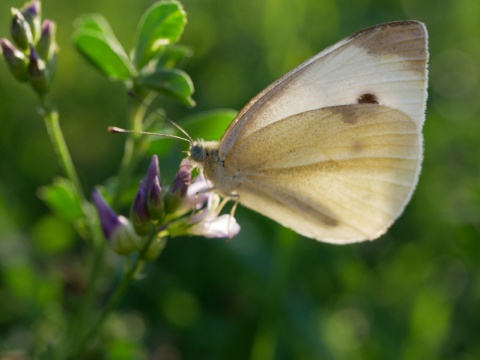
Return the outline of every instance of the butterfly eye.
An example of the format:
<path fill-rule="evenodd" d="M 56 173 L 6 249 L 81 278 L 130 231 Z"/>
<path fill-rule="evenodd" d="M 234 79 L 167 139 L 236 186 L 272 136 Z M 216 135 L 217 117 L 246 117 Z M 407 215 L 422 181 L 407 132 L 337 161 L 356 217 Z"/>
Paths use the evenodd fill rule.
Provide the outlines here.
<path fill-rule="evenodd" d="M 189 152 L 190 154 L 190 159 L 194 161 L 199 163 L 203 163 L 205 160 L 205 151 L 204 147 L 198 144 L 193 144 Z"/>

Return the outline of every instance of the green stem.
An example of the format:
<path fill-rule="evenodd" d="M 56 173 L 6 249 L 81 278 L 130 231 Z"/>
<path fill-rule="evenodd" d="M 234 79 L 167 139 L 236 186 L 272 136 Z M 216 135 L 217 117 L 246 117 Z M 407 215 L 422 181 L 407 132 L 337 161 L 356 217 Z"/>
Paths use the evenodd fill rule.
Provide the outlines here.
<path fill-rule="evenodd" d="M 79 341 L 73 348 L 71 359 L 81 359 L 87 343 L 98 331 L 107 317 L 118 304 L 124 295 L 129 286 L 144 264 L 144 256 L 147 252 L 151 244 L 157 237 L 157 233 L 154 231 L 144 244 L 134 262 L 127 272 L 122 280 L 118 285 L 111 295 L 105 307 L 100 316 L 91 328 Z"/>
<path fill-rule="evenodd" d="M 81 199 L 85 201 L 85 195 L 84 193 L 73 163 L 60 127 L 58 112 L 46 105 L 43 106 L 43 116 L 47 131 L 54 149 L 64 173 L 72 182 L 74 184 Z"/>

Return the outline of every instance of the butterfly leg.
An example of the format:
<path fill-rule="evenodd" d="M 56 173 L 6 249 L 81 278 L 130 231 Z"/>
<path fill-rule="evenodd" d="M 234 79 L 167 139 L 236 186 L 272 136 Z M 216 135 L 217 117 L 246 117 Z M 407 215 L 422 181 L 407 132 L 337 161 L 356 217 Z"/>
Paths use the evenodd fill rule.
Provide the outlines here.
<path fill-rule="evenodd" d="M 234 216 L 236 209 L 239 203 L 240 196 L 237 194 L 230 194 L 229 197 L 224 197 L 218 208 L 217 217 L 220 212 L 227 202 L 234 199 L 234 203 L 230 211 L 230 216 L 228 220 L 227 227 L 229 235 L 228 241 L 231 241 L 233 237 L 232 233 L 230 231 L 231 219 L 235 217 Z"/>

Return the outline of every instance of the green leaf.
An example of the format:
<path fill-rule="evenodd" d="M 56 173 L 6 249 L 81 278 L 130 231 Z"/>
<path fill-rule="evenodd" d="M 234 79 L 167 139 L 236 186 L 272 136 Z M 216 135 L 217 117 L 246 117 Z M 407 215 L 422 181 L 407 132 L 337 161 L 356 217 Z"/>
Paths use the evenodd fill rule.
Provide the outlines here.
<path fill-rule="evenodd" d="M 128 56 L 121 45 L 116 38 L 111 28 L 106 20 L 101 15 L 93 14 L 84 17 L 77 21 L 77 30 L 74 36 L 74 42 L 78 50 L 86 59 L 106 76 L 118 80 L 126 80 L 133 76 L 135 69 Z"/>
<path fill-rule="evenodd" d="M 202 112 L 185 118 L 180 121 L 179 122 L 184 129 L 195 139 L 218 140 L 222 137 L 225 131 L 232 122 L 238 112 L 230 109 L 218 109 L 216 110 Z"/>
<path fill-rule="evenodd" d="M 91 30 L 102 34 L 106 37 L 111 37 L 115 38 L 114 33 L 107 20 L 100 14 L 87 14 L 89 15 L 84 15 L 79 18 L 75 20 L 75 24 L 76 30 Z"/>
<path fill-rule="evenodd" d="M 155 4 L 147 10 L 140 21 L 137 31 L 134 61 L 138 69 L 142 68 L 150 62 L 153 58 L 159 54 L 164 46 L 176 43 L 182 34 L 186 23 L 186 14 L 179 2 L 173 1 L 167 1 L 159 2 Z"/>
<path fill-rule="evenodd" d="M 169 45 L 171 46 L 166 46 L 160 55 L 157 61 L 156 68 L 182 68 L 190 57 L 192 56 L 192 50 L 188 47 L 181 45 Z"/>
<path fill-rule="evenodd" d="M 173 98 L 179 101 L 183 104 L 190 107 L 196 105 L 191 96 L 193 94 L 194 88 L 193 83 L 188 74 L 181 70 L 177 69 L 171 69 L 161 68 L 149 73 L 141 74 L 137 79 L 137 85 L 146 87 L 157 92 L 158 94 Z"/>
<path fill-rule="evenodd" d="M 53 212 L 62 218 L 72 222 L 83 218 L 83 213 L 81 200 L 76 191 L 75 187 L 71 181 L 64 178 L 59 178 L 54 180 L 52 185 L 41 187 L 38 192 L 38 196 L 50 207 Z"/>

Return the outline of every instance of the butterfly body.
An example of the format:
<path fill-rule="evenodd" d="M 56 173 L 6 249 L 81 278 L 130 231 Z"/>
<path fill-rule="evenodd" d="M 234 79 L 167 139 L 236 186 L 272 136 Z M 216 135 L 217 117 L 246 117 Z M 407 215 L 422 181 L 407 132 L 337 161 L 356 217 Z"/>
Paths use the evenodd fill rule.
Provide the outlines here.
<path fill-rule="evenodd" d="M 190 158 L 196 166 L 202 168 L 204 176 L 208 179 L 214 182 L 216 191 L 227 197 L 237 196 L 235 191 L 241 187 L 241 181 L 240 174 L 234 170 L 225 168 L 225 159 L 220 158 L 219 153 L 219 142 L 199 140 L 193 143 L 189 151 L 190 155 Z"/>
<path fill-rule="evenodd" d="M 401 213 L 411 197 L 419 176 L 423 150 L 421 133 L 425 112 L 427 71 L 427 33 L 423 24 L 411 21 L 384 24 L 363 30 L 343 40 L 303 63 L 265 89 L 242 109 L 219 142 L 195 142 L 190 148 L 190 158 L 199 165 L 216 190 L 224 196 L 235 196 L 240 203 L 306 236 L 319 240 L 339 244 L 374 239 L 383 234 Z"/>

